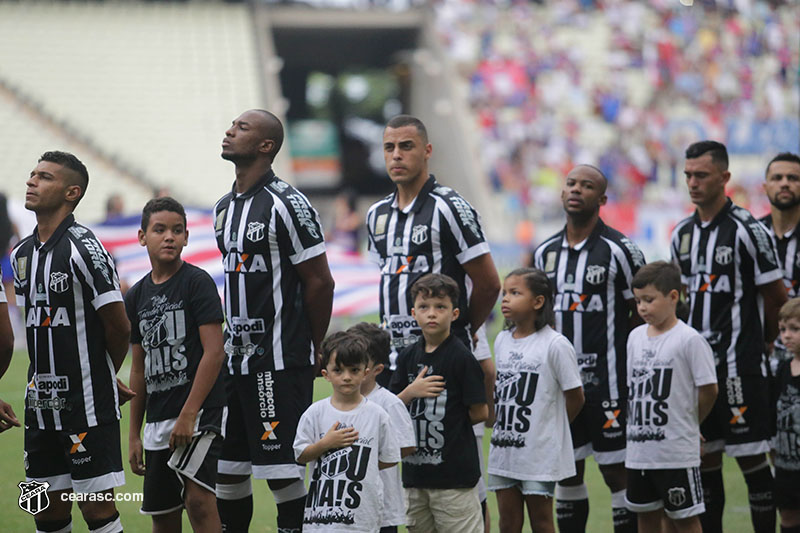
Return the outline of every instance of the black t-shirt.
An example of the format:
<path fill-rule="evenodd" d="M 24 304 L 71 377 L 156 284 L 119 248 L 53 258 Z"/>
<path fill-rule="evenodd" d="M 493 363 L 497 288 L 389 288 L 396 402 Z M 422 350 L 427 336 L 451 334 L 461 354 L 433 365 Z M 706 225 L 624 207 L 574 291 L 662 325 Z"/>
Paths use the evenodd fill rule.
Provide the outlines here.
<path fill-rule="evenodd" d="M 445 390 L 436 398 L 416 398 L 407 406 L 414 423 L 417 440 L 417 451 L 403 460 L 402 476 L 404 487 L 432 488 L 445 489 L 474 487 L 480 476 L 477 446 L 469 416 L 469 406 L 486 402 L 483 373 L 478 362 L 462 342 L 451 334 L 433 353 L 425 353 L 425 341 L 422 337 L 417 343 L 401 351 L 397 360 L 397 369 L 392 376 L 391 389 L 396 395 L 415 379 L 423 366 L 428 366 L 428 374 L 439 375 L 445 379 Z"/>
<path fill-rule="evenodd" d="M 177 417 L 189 395 L 196 372 L 203 354 L 203 348 L 199 333 L 199 326 L 213 323 L 221 325 L 223 320 L 221 304 L 215 284 L 210 276 L 204 270 L 185 262 L 167 282 L 155 284 L 148 273 L 127 292 L 125 299 L 126 310 L 131 324 L 131 342 L 142 346 L 145 353 L 145 380 L 147 391 L 146 416 L 148 423 Z M 223 371 L 203 403 L 203 409 L 225 406 Z"/>
<path fill-rule="evenodd" d="M 776 375 L 776 380 L 778 397 L 776 405 L 777 423 L 777 433 L 774 446 L 775 452 L 775 466 L 785 470 L 800 471 L 800 376 L 791 376 L 791 359 L 781 362 Z"/>

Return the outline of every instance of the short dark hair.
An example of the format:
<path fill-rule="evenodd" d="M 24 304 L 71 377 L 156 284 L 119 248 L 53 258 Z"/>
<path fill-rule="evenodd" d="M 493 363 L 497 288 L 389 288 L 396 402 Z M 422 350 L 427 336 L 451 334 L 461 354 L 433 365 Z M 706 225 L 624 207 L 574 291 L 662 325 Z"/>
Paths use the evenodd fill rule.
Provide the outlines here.
<path fill-rule="evenodd" d="M 81 187 L 81 194 L 75 202 L 76 207 L 85 194 L 88 187 L 89 177 L 86 166 L 74 155 L 68 152 L 58 151 L 47 151 L 40 156 L 38 162 L 50 162 L 61 165 L 73 171 L 78 177 L 77 183 L 72 183 Z"/>
<path fill-rule="evenodd" d="M 724 171 L 728 169 L 729 161 L 727 150 L 724 144 L 716 141 L 709 140 L 705 140 L 691 144 L 686 150 L 685 155 L 686 159 L 695 159 L 700 157 L 707 153 L 710 153 L 712 161 Z"/>
<path fill-rule="evenodd" d="M 337 367 L 347 367 L 362 364 L 369 367 L 368 342 L 362 335 L 341 331 L 332 334 L 323 341 L 322 348 L 322 358 L 321 360 L 322 368 L 326 368 L 330 362 L 332 355 L 336 352 L 336 361 Z"/>
<path fill-rule="evenodd" d="M 534 326 L 537 331 L 547 325 L 554 327 L 555 322 L 554 301 L 554 292 L 552 284 L 543 271 L 534 268 L 526 267 L 522 267 L 511 271 L 506 277 L 506 279 L 513 276 L 522 277 L 529 290 L 536 296 L 543 296 L 545 300 L 535 319 Z M 506 327 L 510 327 L 514 324 L 510 321 L 506 321 Z"/>
<path fill-rule="evenodd" d="M 390 128 L 395 129 L 414 125 L 424 144 L 428 144 L 428 136 L 426 127 L 421 120 L 413 116 L 401 114 L 393 117 L 388 121 L 385 128 Z"/>
<path fill-rule="evenodd" d="M 347 329 L 347 332 L 362 336 L 368 342 L 368 354 L 371 361 L 374 365 L 381 364 L 388 366 L 390 362 L 391 344 L 391 336 L 389 332 L 375 324 L 365 322 L 361 322 Z"/>
<path fill-rule="evenodd" d="M 448 297 L 451 301 L 454 308 L 458 307 L 459 298 L 460 292 L 457 283 L 450 277 L 446 275 L 438 273 L 427 274 L 418 279 L 411 287 L 411 298 L 414 303 L 419 295 L 427 298 L 434 297 Z"/>
<path fill-rule="evenodd" d="M 768 164 L 766 168 L 765 174 L 768 174 L 771 165 L 775 162 L 781 161 L 794 163 L 800 165 L 800 157 L 796 154 L 789 152 L 781 152 L 774 157 Z"/>
<path fill-rule="evenodd" d="M 640 268 L 633 278 L 631 284 L 632 289 L 642 289 L 649 285 L 651 285 L 664 295 L 668 295 L 673 290 L 681 292 L 681 272 L 676 264 L 664 261 L 656 261 L 647 264 Z"/>
<path fill-rule="evenodd" d="M 171 197 L 165 197 L 153 198 L 146 203 L 142 211 L 141 226 L 142 231 L 146 232 L 149 224 L 150 219 L 152 214 L 163 211 L 167 211 L 177 213 L 182 217 L 185 229 L 187 226 L 187 220 L 184 208 L 181 203 Z"/>

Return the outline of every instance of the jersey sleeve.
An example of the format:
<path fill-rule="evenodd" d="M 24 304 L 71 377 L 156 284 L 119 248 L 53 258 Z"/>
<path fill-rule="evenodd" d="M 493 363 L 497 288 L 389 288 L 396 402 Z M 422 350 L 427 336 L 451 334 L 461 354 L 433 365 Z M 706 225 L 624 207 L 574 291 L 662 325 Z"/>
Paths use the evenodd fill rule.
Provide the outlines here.
<path fill-rule="evenodd" d="M 295 459 L 297 459 L 307 447 L 319 440 L 318 436 L 315 433 L 315 421 L 316 417 L 314 415 L 316 410 L 313 405 L 305 411 L 299 420 L 293 445 L 293 449 L 295 454 Z"/>
<path fill-rule="evenodd" d="M 191 307 L 191 312 L 194 316 L 198 326 L 213 323 L 222 323 L 223 319 L 222 307 L 216 285 L 211 277 L 203 269 L 198 269 L 193 275 L 189 286 L 190 290 L 189 300 Z"/>
<path fill-rule="evenodd" d="M 761 286 L 782 278 L 783 274 L 779 263 L 776 245 L 772 237 L 763 225 L 752 217 L 747 222 L 743 222 L 739 226 L 738 236 L 741 242 L 740 253 L 749 255 L 752 259 L 754 280 L 757 286 Z"/>
<path fill-rule="evenodd" d="M 582 386 L 582 382 L 574 348 L 565 337 L 559 336 L 550 345 L 548 352 L 548 362 L 559 385 L 562 391 L 571 390 Z"/>
<path fill-rule="evenodd" d="M 681 237 L 680 229 L 683 225 L 679 225 L 673 230 L 670 241 L 670 257 L 672 263 L 679 267 L 682 285 L 688 285 L 689 279 L 680 267 L 681 267 L 679 255 L 679 249 Z"/>
<path fill-rule="evenodd" d="M 27 259 L 20 260 L 18 256 L 21 250 L 20 243 L 18 243 L 11 252 L 10 259 L 14 283 L 15 299 L 16 304 L 20 309 L 24 309 L 26 304 L 25 291 L 23 280 L 27 278 Z"/>
<path fill-rule="evenodd" d="M 485 323 L 477 331 L 477 337 L 478 341 L 473 352 L 474 357 L 478 362 L 492 358 L 492 353 L 490 349 L 487 337 Z"/>
<path fill-rule="evenodd" d="M 477 257 L 487 254 L 490 250 L 483 231 L 479 214 L 470 204 L 454 191 L 443 197 L 436 197 L 437 207 L 441 214 L 440 229 L 442 242 L 449 243 L 459 263 L 464 264 Z"/>
<path fill-rule="evenodd" d="M 408 347 L 400 352 L 396 360 L 396 368 L 392 375 L 389 387 L 390 391 L 395 394 L 398 394 L 404 390 L 408 386 L 407 379 L 407 362 L 410 355 L 410 350 L 413 350 L 413 347 Z"/>
<path fill-rule="evenodd" d="M 375 241 L 375 234 L 374 236 L 377 213 L 377 210 L 373 209 L 368 212 L 366 219 L 367 237 L 367 251 L 369 260 L 374 263 L 380 265 L 381 259 Z"/>
<path fill-rule="evenodd" d="M 487 403 L 483 372 L 477 360 L 469 354 L 465 347 L 465 352 L 471 356 L 465 357 L 462 365 L 460 382 L 463 396 L 462 400 L 463 404 L 468 406 L 478 404 Z"/>
<path fill-rule="evenodd" d="M 304 195 L 292 188 L 279 196 L 274 196 L 278 199 L 277 209 L 279 216 L 277 231 L 279 247 L 288 251 L 289 260 L 294 264 L 298 264 L 322 254 L 325 252 L 325 246 L 322 228 L 318 213 L 310 204 Z"/>
<path fill-rule="evenodd" d="M 378 456 L 380 461 L 386 463 L 395 463 L 399 462 L 401 458 L 400 447 L 396 433 L 392 427 L 389 419 L 389 415 L 382 409 L 378 408 L 377 410 L 380 414 L 379 437 L 380 439 L 379 452 Z"/>
<path fill-rule="evenodd" d="M 138 298 L 139 286 L 138 284 L 128 290 L 124 298 L 124 302 L 126 313 L 131 325 L 130 340 L 131 344 L 142 344 L 142 337 L 136 308 Z"/>
<path fill-rule="evenodd" d="M 416 447 L 416 443 L 415 432 L 413 422 L 408 411 L 403 402 L 395 397 L 396 401 L 392 401 L 387 407 L 386 411 L 389 417 L 391 426 L 395 433 L 400 448 Z"/>
<path fill-rule="evenodd" d="M 693 334 L 686 340 L 685 349 L 685 357 L 687 357 L 689 366 L 692 373 L 692 378 L 695 386 L 700 386 L 717 383 L 717 378 L 714 363 L 714 357 L 713 352 L 708 342 L 699 334 Z"/>
<path fill-rule="evenodd" d="M 631 285 L 633 277 L 645 263 L 644 255 L 636 244 L 628 238 L 623 236 L 619 240 L 618 249 L 615 249 L 614 255 L 618 263 L 618 272 L 617 283 L 622 295 L 626 300 L 630 300 L 634 298 Z"/>
<path fill-rule="evenodd" d="M 82 283 L 92 296 L 91 303 L 96 310 L 110 303 L 123 301 L 119 281 L 113 258 L 90 232 L 82 236 L 79 242 L 71 241 L 72 251 L 72 262 L 82 279 Z"/>

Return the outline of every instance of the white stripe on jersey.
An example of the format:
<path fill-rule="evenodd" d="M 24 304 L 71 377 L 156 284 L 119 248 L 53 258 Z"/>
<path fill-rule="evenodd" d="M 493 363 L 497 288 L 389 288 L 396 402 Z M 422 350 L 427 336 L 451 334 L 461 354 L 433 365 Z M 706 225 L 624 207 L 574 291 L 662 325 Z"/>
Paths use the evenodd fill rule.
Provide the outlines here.
<path fill-rule="evenodd" d="M 31 303 L 31 309 L 34 309 L 36 305 L 36 275 L 38 271 L 39 257 L 39 249 L 33 245 L 31 260 L 29 287 L 30 295 L 29 300 Z M 38 343 L 38 336 L 35 328 L 32 335 L 33 341 L 33 354 L 39 354 Z M 40 428 L 46 427 L 41 409 L 36 409 L 38 423 Z M 34 357 L 34 376 L 39 375 L 38 362 L 38 357 Z M 33 383 L 36 391 L 36 399 L 40 400 L 39 392 L 34 379 Z"/>
<path fill-rule="evenodd" d="M 461 250 L 467 251 L 469 247 L 468 246 L 459 225 L 454 216 L 452 211 L 446 201 L 442 198 L 437 196 L 433 196 L 435 200 L 435 208 L 433 214 L 434 220 L 438 219 L 437 214 L 441 213 L 445 218 L 452 233 L 458 244 L 458 249 Z"/>
<path fill-rule="evenodd" d="M 415 215 L 413 211 L 411 211 L 406 218 L 405 226 L 403 227 L 402 248 L 403 255 L 408 256 L 410 252 L 410 236 L 412 229 Z M 408 275 L 402 275 L 398 277 L 398 295 L 405 295 L 410 288 L 408 285 Z M 398 304 L 399 314 L 404 315 L 410 315 L 411 311 L 406 298 L 400 297 L 398 300 Z M 389 254 L 390 258 L 393 254 Z M 393 234 L 392 235 L 392 239 L 394 239 Z"/>
<path fill-rule="evenodd" d="M 618 387 L 619 381 L 616 368 L 617 363 L 615 338 L 616 332 L 615 328 L 616 298 L 615 284 L 610 280 L 616 280 L 618 269 L 621 265 L 626 279 L 633 279 L 624 251 L 615 243 L 608 239 L 601 237 L 608 245 L 612 256 L 609 262 L 606 282 L 607 292 L 607 311 L 606 315 L 607 319 L 607 366 L 610 400 L 619 400 Z"/>
<path fill-rule="evenodd" d="M 280 252 L 277 240 L 277 216 L 275 216 L 274 209 L 280 203 L 276 202 L 273 205 L 273 212 L 270 217 L 270 222 L 268 240 L 268 244 L 270 252 L 270 259 L 272 271 L 272 295 L 275 314 L 273 323 L 272 340 L 272 344 L 273 358 L 275 370 L 284 370 L 284 364 L 281 338 L 282 320 L 282 308 L 283 304 L 281 287 L 282 273 L 280 266 Z"/>
<path fill-rule="evenodd" d="M 246 225 L 253 198 L 252 195 L 243 202 L 240 218 L 240 223 L 236 233 L 236 240 L 235 245 L 237 253 L 241 253 L 244 248 L 244 240 L 246 233 Z M 237 279 L 239 296 L 239 311 L 238 316 L 248 320 L 249 317 L 247 306 L 246 284 L 244 281 L 244 277 L 240 275 Z M 247 351 L 243 350 L 242 356 L 241 371 L 243 375 L 249 373 L 249 360 L 250 356 Z M 250 334 L 243 331 L 240 336 L 243 347 L 251 343 Z"/>
<path fill-rule="evenodd" d="M 94 401 L 94 396 L 89 358 L 88 341 L 86 330 L 86 318 L 82 291 L 73 290 L 75 307 L 76 337 L 82 377 L 82 388 L 85 406 L 85 411 L 88 428 L 97 425 Z M 76 265 L 87 280 L 91 281 L 92 277 L 80 253 L 74 243 L 70 240 L 72 263 Z"/>
<path fill-rule="evenodd" d="M 431 266 L 431 273 L 441 273 L 442 260 L 443 258 L 442 254 L 441 237 L 440 233 L 441 229 L 441 219 L 434 213 L 431 222 L 431 241 L 432 259 L 433 263 Z M 438 198 L 436 204 L 438 207 Z"/>
<path fill-rule="evenodd" d="M 50 292 L 49 281 L 51 273 L 52 257 L 53 256 L 52 251 L 45 253 L 44 274 L 44 288 L 47 302 L 50 302 Z M 56 374 L 55 358 L 54 353 L 52 328 L 47 328 L 49 360 L 50 373 L 54 375 Z M 54 429 L 60 431 L 63 427 L 61 422 L 60 411 L 56 409 L 52 410 L 54 421 Z M 57 396 L 57 393 L 54 391 L 50 393 L 51 397 Z"/>
<path fill-rule="evenodd" d="M 571 290 L 578 294 L 583 294 L 583 284 L 585 276 L 586 265 L 588 258 L 588 250 L 584 245 L 580 250 L 576 266 L 574 284 Z M 578 354 L 584 353 L 583 342 L 583 331 L 582 327 L 583 319 L 583 314 L 577 312 L 573 314 L 573 344 Z M 568 260 L 568 255 L 569 249 L 562 246 L 562 253 L 566 253 L 564 265 L 566 271 Z M 566 288 L 568 286 L 562 285 Z"/>

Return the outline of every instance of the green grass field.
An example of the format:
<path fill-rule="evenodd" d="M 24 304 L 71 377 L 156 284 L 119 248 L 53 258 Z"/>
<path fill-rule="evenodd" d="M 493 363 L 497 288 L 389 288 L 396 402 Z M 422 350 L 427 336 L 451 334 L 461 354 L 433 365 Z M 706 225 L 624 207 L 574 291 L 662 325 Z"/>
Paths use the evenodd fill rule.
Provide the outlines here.
<path fill-rule="evenodd" d="M 24 480 L 23 457 L 23 430 L 15 428 L 0 435 L 0 494 L 8 514 L 0 523 L 0 531 L 16 532 L 32 531 L 34 526 L 32 517 L 18 507 L 17 502 L 20 492 L 17 484 Z M 734 533 L 752 531 L 744 481 L 734 462 L 726 458 L 725 466 L 726 504 L 724 531 Z M 590 494 L 591 508 L 587 531 L 591 533 L 607 533 L 612 531 L 610 503 L 610 494 L 603 482 L 596 465 L 588 461 L 586 479 Z M 11 404 L 18 416 L 22 416 L 22 398 L 26 380 L 27 356 L 25 352 L 17 351 L 10 368 L 0 383 L 0 397 Z M 251 531 L 275 532 L 275 506 L 264 481 L 254 481 L 255 509 Z M 146 532 L 151 530 L 151 519 L 138 513 L 139 503 L 120 501 L 117 505 L 120 511 L 125 532 Z M 142 478 L 131 474 L 127 460 L 128 409 L 126 404 L 123 408 L 123 418 L 121 422 L 123 448 L 122 453 L 127 484 L 119 489 L 123 492 L 141 492 Z M 320 377 L 315 385 L 315 398 L 323 398 L 330 394 L 329 384 Z M 73 507 L 74 532 L 88 531 L 77 509 Z M 489 504 L 493 525 L 493 532 L 497 530 L 497 511 L 494 495 L 490 493 Z M 126 383 L 130 367 L 126 364 L 120 373 Z M 488 454 L 488 432 L 484 439 L 484 455 Z M 184 531 L 191 531 L 189 523 L 184 514 Z"/>

